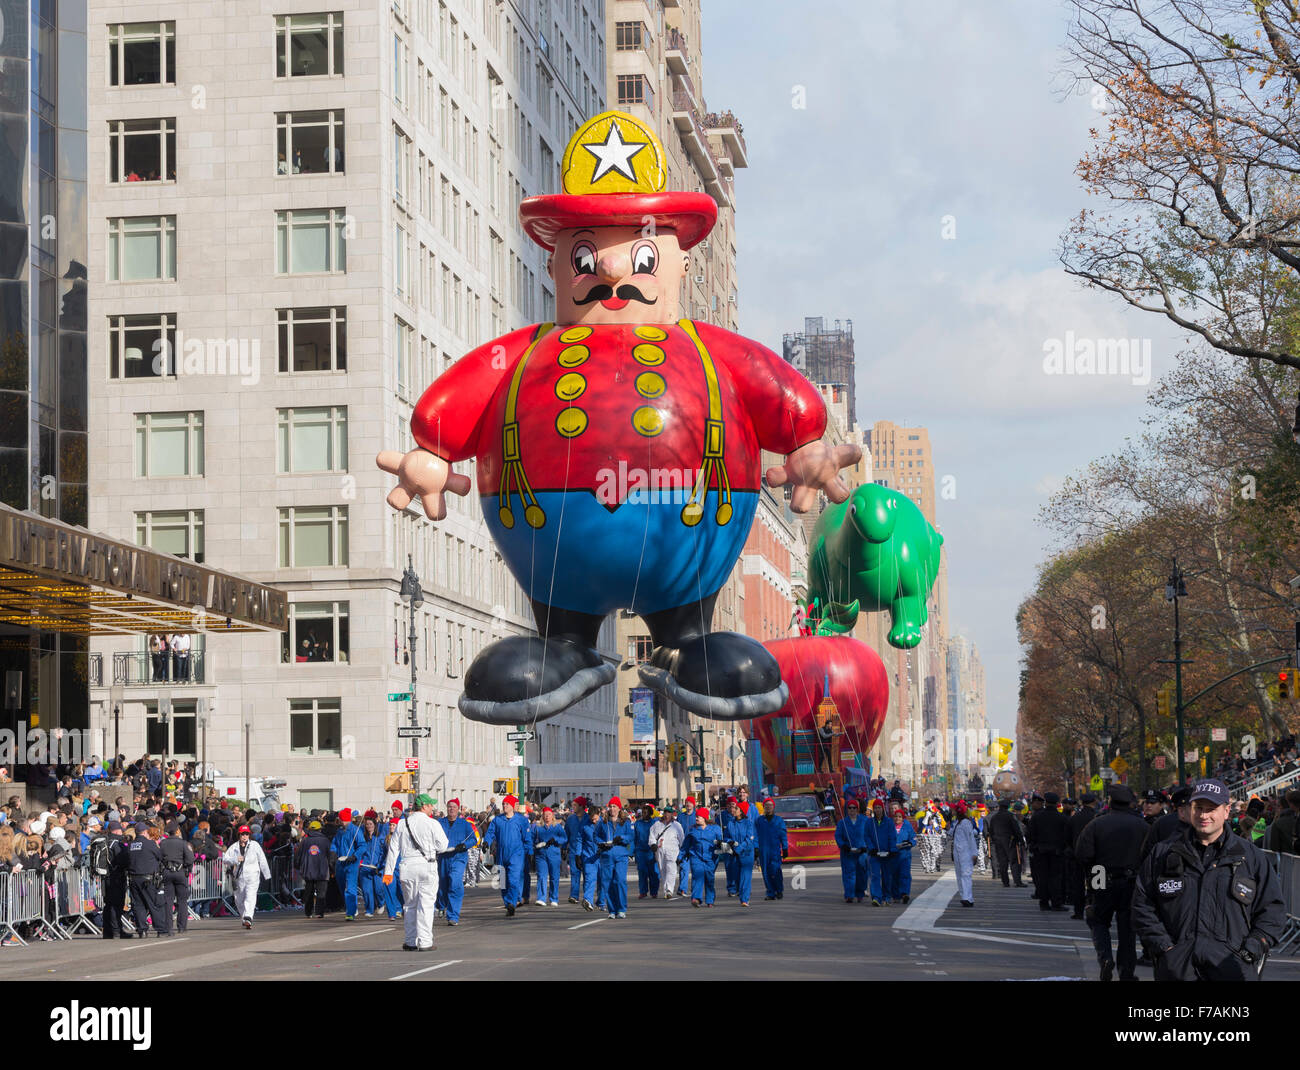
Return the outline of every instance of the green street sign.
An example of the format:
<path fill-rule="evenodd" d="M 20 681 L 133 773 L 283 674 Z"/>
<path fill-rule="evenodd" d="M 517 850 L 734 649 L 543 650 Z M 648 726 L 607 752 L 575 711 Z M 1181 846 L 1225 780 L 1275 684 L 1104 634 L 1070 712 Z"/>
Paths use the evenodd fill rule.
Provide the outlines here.
<path fill-rule="evenodd" d="M 388 693 L 388 701 L 408 701 L 412 698 L 412 694 L 409 692 L 404 693 Z"/>
<path fill-rule="evenodd" d="M 703 765 L 688 765 L 687 767 L 688 771 L 703 771 Z"/>

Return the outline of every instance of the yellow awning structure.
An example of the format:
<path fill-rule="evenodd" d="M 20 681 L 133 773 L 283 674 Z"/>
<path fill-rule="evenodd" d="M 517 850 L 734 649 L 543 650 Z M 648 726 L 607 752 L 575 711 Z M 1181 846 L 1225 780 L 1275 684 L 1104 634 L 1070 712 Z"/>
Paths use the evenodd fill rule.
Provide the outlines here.
<path fill-rule="evenodd" d="M 281 632 L 287 628 L 287 599 L 284 592 L 264 584 L 34 514 L 0 505 L 0 623 L 39 630 L 92 636 L 163 632 Z"/>

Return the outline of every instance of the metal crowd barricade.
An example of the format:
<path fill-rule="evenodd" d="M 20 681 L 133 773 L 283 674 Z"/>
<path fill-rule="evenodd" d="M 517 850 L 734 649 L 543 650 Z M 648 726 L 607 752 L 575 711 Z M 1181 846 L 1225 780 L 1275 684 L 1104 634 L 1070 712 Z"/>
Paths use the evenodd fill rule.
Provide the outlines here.
<path fill-rule="evenodd" d="M 195 904 L 207 904 L 223 901 L 228 893 L 228 889 L 224 888 L 222 859 L 218 858 L 199 860 L 191 874 L 188 903 L 191 917 L 199 917 L 193 908 Z"/>
<path fill-rule="evenodd" d="M 100 931 L 88 915 L 99 909 L 102 897 L 95 875 L 87 867 L 75 867 L 58 871 L 55 886 L 55 923 L 61 935 L 68 938 L 81 930 L 93 935 L 100 935 Z"/>
<path fill-rule="evenodd" d="M 1293 947 L 1300 951 L 1300 856 L 1285 853 L 1267 852 L 1273 860 L 1279 874 L 1281 885 L 1281 891 L 1287 913 L 1286 924 L 1278 943 L 1273 950 L 1277 954 L 1285 953 Z"/>
<path fill-rule="evenodd" d="M 305 883 L 294 870 L 292 856 L 287 852 L 273 856 L 270 860 L 271 877 L 269 883 L 269 894 L 283 907 L 301 906 L 302 901 L 301 896 Z"/>
<path fill-rule="evenodd" d="M 59 938 L 66 935 L 46 917 L 46 900 L 53 890 L 53 885 L 47 893 L 47 886 L 41 873 L 35 870 L 25 870 L 20 872 L 0 875 L 0 932 L 7 933 L 25 945 L 26 941 L 18 931 L 17 926 L 27 924 L 34 925 L 37 934 L 46 934 L 51 938 Z"/>

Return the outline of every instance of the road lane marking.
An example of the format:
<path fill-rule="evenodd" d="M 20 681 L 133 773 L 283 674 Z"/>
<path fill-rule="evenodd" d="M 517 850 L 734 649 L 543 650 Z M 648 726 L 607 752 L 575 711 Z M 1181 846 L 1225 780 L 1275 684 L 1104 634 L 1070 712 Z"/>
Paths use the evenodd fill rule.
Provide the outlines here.
<path fill-rule="evenodd" d="M 394 931 L 395 927 L 388 927 L 369 931 L 341 938 L 337 938 L 335 942 L 344 942 L 361 938 L 385 932 Z"/>
<path fill-rule="evenodd" d="M 450 960 L 429 967 L 407 973 L 389 979 L 394 981 L 405 979 L 429 972 L 460 963 L 462 960 Z"/>
<path fill-rule="evenodd" d="M 173 973 L 165 973 L 167 974 L 158 975 L 151 977 L 140 979 L 142 981 L 150 981 L 162 979 L 167 978 L 173 976 Z"/>
<path fill-rule="evenodd" d="M 586 927 L 590 925 L 595 924 L 608 919 L 604 918 L 600 918 L 585 922 L 575 926 L 569 927 L 569 931 L 572 931 Z"/>
<path fill-rule="evenodd" d="M 940 931 L 949 931 L 949 929 L 962 929 L 966 931 L 974 931 L 992 933 L 1035 936 L 1041 938 L 1070 940 L 1082 942 L 1091 945 L 1091 937 L 1072 936 L 1067 934 L 1058 934 L 1019 930 L 996 929 L 994 928 L 977 930 L 954 926 Z"/>

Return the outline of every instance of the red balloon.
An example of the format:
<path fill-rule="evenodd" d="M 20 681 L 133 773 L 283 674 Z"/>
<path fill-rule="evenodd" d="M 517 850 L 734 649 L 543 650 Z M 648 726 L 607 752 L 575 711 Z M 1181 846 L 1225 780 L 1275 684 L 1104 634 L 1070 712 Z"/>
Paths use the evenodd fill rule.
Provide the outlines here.
<path fill-rule="evenodd" d="M 770 763 L 777 753 L 772 723 L 775 718 L 791 717 L 791 730 L 814 730 L 816 708 L 827 695 L 835 701 L 844 730 L 844 741 L 859 755 L 867 754 L 881 733 L 887 712 L 889 692 L 886 669 L 878 656 L 869 646 L 849 636 L 815 636 L 767 641 L 764 645 L 775 657 L 790 693 L 789 701 L 780 711 L 752 721 L 753 733 L 761 742 L 765 761 Z M 777 770 L 779 774 L 794 770 Z"/>

